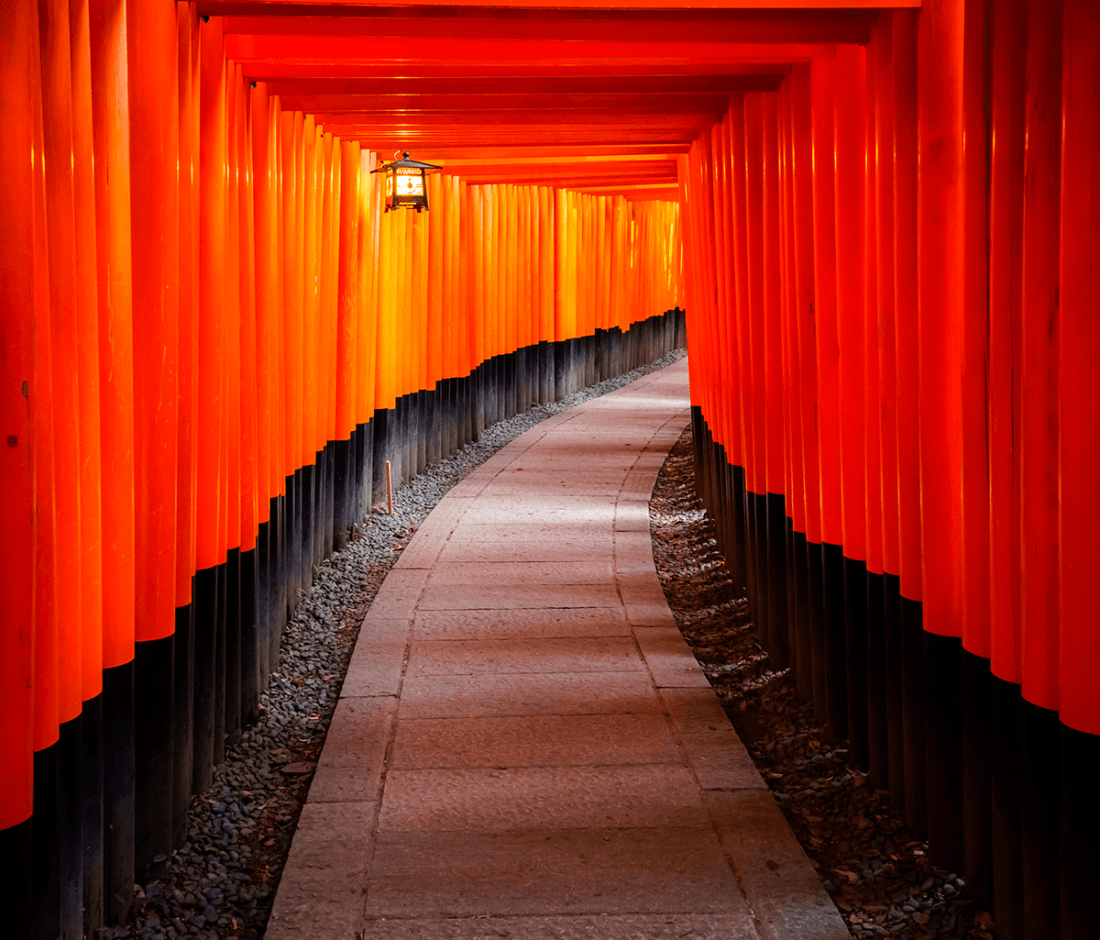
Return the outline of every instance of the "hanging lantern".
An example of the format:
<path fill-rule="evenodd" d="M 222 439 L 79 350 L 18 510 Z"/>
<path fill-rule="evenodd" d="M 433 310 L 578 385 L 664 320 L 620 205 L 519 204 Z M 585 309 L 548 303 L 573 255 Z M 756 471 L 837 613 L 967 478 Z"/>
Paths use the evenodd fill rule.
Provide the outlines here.
<path fill-rule="evenodd" d="M 396 151 L 394 162 L 379 167 L 371 173 L 385 173 L 385 211 L 400 208 L 415 208 L 418 213 L 423 209 L 428 209 L 427 191 L 425 184 L 425 170 L 442 169 L 433 165 L 410 160 L 408 152 L 402 152 L 402 159 L 396 159 Z"/>

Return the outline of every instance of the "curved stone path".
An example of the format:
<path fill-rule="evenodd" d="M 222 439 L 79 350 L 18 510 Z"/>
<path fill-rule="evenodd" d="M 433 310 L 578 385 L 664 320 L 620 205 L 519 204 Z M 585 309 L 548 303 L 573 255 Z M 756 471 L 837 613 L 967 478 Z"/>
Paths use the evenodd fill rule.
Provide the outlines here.
<path fill-rule="evenodd" d="M 364 622 L 275 902 L 267 940 L 477 940 L 488 938 L 580 940 L 840 940 L 848 933 L 675 625 L 654 570 L 647 505 L 659 468 L 689 419 L 686 360 L 607 395 L 545 421 L 508 445 L 454 488 L 421 526 L 382 586 Z"/>

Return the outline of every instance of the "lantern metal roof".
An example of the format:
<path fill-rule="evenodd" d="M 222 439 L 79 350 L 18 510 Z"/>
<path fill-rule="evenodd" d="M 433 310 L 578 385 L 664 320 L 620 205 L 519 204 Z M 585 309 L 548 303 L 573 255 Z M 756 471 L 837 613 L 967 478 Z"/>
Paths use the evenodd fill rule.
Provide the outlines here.
<path fill-rule="evenodd" d="M 417 168 L 425 170 L 435 170 L 444 169 L 442 167 L 409 159 L 410 155 L 408 151 L 403 151 L 402 159 L 379 165 L 372 173 L 384 172 L 388 170 L 399 168 Z"/>

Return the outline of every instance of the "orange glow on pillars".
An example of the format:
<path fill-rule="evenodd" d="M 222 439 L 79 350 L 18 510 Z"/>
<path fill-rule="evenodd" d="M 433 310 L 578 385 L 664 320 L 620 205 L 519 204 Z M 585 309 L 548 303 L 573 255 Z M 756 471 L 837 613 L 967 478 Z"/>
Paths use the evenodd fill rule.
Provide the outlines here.
<path fill-rule="evenodd" d="M 130 4 L 127 11 L 128 32 L 131 193 L 132 205 L 140 208 L 131 219 L 132 238 L 140 248 L 140 263 L 133 265 L 133 302 L 140 315 L 133 322 L 134 359 L 135 533 L 136 639 L 151 640 L 168 636 L 174 631 L 177 571 L 175 561 L 178 399 L 179 263 L 178 179 L 179 139 L 178 95 L 170 93 L 177 87 L 177 14 L 171 0 L 152 0 L 148 3 Z"/>

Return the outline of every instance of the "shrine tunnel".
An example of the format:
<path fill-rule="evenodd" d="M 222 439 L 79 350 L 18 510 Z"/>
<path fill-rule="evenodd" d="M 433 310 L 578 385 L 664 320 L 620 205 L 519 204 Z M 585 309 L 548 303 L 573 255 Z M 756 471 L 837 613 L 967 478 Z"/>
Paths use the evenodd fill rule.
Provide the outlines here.
<path fill-rule="evenodd" d="M 314 567 L 378 501 L 385 460 L 400 482 L 476 438 L 488 424 L 663 355 L 687 340 L 699 487 L 773 667 L 788 669 L 823 724 L 928 841 L 935 864 L 964 873 L 973 900 L 992 913 L 998 938 L 1095 938 L 1100 859 L 1100 632 L 1095 590 L 1100 514 L 1100 5 L 1092 0 L 906 0 L 893 3 L 704 0 L 636 0 L 626 9 L 593 0 L 464 2 L 345 0 L 1 0 L 0 5 L 0 433 L 0 856 L 15 862 L 4 881 L 3 937 L 73 937 L 124 917 L 155 859 L 183 842 L 187 807 L 256 710 L 286 623 Z M 428 176 L 429 213 L 384 212 L 375 167 L 397 148 L 443 168 Z"/>

